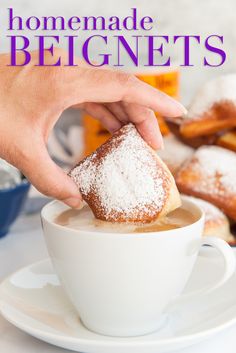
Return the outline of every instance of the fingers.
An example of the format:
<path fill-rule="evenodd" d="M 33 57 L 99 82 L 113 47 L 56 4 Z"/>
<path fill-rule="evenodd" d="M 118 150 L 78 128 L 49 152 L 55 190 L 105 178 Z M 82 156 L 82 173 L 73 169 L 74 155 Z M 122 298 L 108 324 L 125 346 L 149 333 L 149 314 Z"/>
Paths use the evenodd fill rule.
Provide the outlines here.
<path fill-rule="evenodd" d="M 122 104 L 122 102 L 116 102 L 114 103 L 109 103 L 105 104 L 106 106 L 113 114 L 115 116 L 123 123 L 127 123 L 129 120 L 129 119 L 125 110 Z"/>
<path fill-rule="evenodd" d="M 130 122 L 134 123 L 136 127 L 141 135 L 152 148 L 157 149 L 163 148 L 163 141 L 155 113 L 151 110 L 145 107 L 135 104 L 133 104 L 118 102 L 116 103 L 111 103 L 103 105 L 102 104 L 88 103 L 83 105 L 83 109 L 85 109 L 89 114 L 97 119 L 112 133 L 118 129 L 124 124 Z"/>
<path fill-rule="evenodd" d="M 103 126 L 110 132 L 113 133 L 117 130 L 122 126 L 121 123 L 112 112 L 103 105 L 102 104 L 94 103 L 87 103 L 84 105 L 84 109 L 92 116 L 96 119 L 100 121 Z"/>
<path fill-rule="evenodd" d="M 24 174 L 33 185 L 42 193 L 46 195 L 57 199 L 62 201 L 71 207 L 76 208 L 80 208 L 82 203 L 82 197 L 77 187 L 70 177 L 60 168 L 52 161 L 47 151 L 45 146 L 41 146 L 43 147 L 37 149 L 34 154 L 34 160 L 32 157 L 28 158 L 23 162 L 21 160 L 21 169 Z"/>
<path fill-rule="evenodd" d="M 136 127 L 140 134 L 144 139 L 152 148 L 157 149 L 163 148 L 163 139 L 159 127 L 157 119 L 153 111 L 145 107 L 135 104 L 129 104 L 125 103 L 123 105 L 129 119 L 129 121 L 133 122 L 136 126 Z"/>
<path fill-rule="evenodd" d="M 118 102 L 120 103 L 109 103 L 104 106 L 101 104 L 87 103 L 84 107 L 89 114 L 96 118 L 112 133 L 121 127 L 121 125 L 130 122 L 134 123 L 139 132 L 149 145 L 155 149 L 163 148 L 163 141 L 155 113 L 151 110 L 145 107 L 135 104 L 124 103 Z"/>
<path fill-rule="evenodd" d="M 140 134 L 143 138 L 152 148 L 156 150 L 165 148 L 164 147 L 162 135 L 155 115 L 154 112 L 152 116 L 152 113 L 148 118 L 144 120 L 139 123 L 136 123 L 136 127 Z"/>
<path fill-rule="evenodd" d="M 169 96 L 164 93 L 145 83 L 137 79 L 132 83 L 130 85 L 129 89 L 127 89 L 123 96 L 123 101 L 125 102 L 139 104 L 159 113 L 164 116 L 172 117 L 176 117 L 181 116 L 187 113 L 186 109 L 178 102 Z"/>
<path fill-rule="evenodd" d="M 89 102 L 111 103 L 121 101 L 142 105 L 148 108 L 158 112 L 163 115 L 172 117 L 176 116 L 180 116 L 186 113 L 186 109 L 178 102 L 165 94 L 138 79 L 134 76 L 120 71 L 102 68 L 90 68 L 79 74 L 79 70 L 73 86 L 73 91 L 68 92 L 73 100 L 73 105 L 78 103 Z"/>

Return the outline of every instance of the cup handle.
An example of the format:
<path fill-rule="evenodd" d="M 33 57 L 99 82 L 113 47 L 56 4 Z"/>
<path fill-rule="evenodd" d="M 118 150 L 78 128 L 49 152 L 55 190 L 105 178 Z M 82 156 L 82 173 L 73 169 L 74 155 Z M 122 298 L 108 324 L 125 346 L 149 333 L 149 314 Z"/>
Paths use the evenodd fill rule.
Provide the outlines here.
<path fill-rule="evenodd" d="M 235 271 L 236 267 L 236 258 L 234 253 L 232 249 L 227 242 L 219 238 L 210 236 L 205 236 L 207 237 L 203 237 L 201 241 L 200 246 L 207 245 L 212 247 L 216 249 L 224 259 L 224 272 L 220 279 L 214 284 L 198 290 L 188 293 L 181 295 L 181 299 L 186 299 L 194 297 L 200 295 L 204 295 L 209 293 L 215 290 L 220 287 L 232 276 Z"/>

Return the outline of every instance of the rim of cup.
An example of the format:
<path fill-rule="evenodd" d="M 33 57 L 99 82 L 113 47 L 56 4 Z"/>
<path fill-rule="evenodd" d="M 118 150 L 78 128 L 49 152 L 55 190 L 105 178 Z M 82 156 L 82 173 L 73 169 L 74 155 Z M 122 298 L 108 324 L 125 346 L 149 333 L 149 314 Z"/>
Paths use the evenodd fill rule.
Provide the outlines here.
<path fill-rule="evenodd" d="M 192 223 L 185 226 L 173 229 L 159 231 L 153 232 L 139 232 L 135 233 L 135 232 L 131 233 L 125 232 L 110 232 L 106 231 L 102 232 L 101 230 L 97 232 L 95 230 L 75 229 L 55 223 L 52 218 L 56 216 L 56 214 L 53 216 L 47 215 L 48 209 L 52 208 L 54 204 L 62 204 L 62 202 L 57 200 L 53 200 L 44 206 L 41 211 L 41 218 L 55 228 L 66 231 L 70 231 L 70 233 L 74 233 L 76 234 L 81 233 L 89 235 L 94 235 L 102 236 L 106 235 L 113 236 L 139 237 L 148 236 L 159 236 L 163 234 L 167 235 L 174 232 L 176 233 L 180 233 L 184 230 L 191 228 L 198 223 L 203 222 L 205 217 L 203 212 L 199 206 L 192 201 L 188 200 L 185 196 L 181 196 L 183 203 L 189 205 L 196 215 L 196 220 Z M 186 208 L 189 209 L 189 207 Z"/>

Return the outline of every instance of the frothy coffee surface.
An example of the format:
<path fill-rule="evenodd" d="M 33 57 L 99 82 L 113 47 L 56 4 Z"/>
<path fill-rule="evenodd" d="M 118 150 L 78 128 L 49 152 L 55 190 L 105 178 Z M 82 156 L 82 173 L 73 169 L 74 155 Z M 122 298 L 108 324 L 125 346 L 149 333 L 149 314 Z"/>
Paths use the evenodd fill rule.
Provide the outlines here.
<path fill-rule="evenodd" d="M 116 223 L 112 223 L 104 221 L 99 220 L 95 218 L 90 208 L 86 205 L 83 209 L 79 210 L 68 209 L 60 213 L 54 218 L 54 222 L 59 225 L 76 230 L 94 231 L 98 232 L 127 233 L 132 233 L 155 232 L 174 229 L 186 226 L 196 221 L 196 217 L 192 213 L 185 209 L 186 208 L 181 207 L 173 211 L 166 216 L 161 219 L 155 222 L 148 224 Z"/>

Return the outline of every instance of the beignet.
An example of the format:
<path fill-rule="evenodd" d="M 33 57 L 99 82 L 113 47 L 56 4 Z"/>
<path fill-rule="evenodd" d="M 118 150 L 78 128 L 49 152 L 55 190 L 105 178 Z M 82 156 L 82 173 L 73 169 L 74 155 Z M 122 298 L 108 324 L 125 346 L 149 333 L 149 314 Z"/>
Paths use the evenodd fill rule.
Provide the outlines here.
<path fill-rule="evenodd" d="M 171 211 L 180 206 L 181 202 L 179 194 L 173 177 L 167 167 L 157 155 L 156 153 L 141 137 L 133 124 L 127 124 L 119 130 L 93 153 L 87 157 L 71 170 L 69 174 L 78 186 L 83 197 L 92 210 L 96 218 L 107 221 L 114 222 L 138 222 L 147 223 L 155 220 L 167 214 Z"/>
<path fill-rule="evenodd" d="M 236 127 L 236 74 L 228 74 L 216 78 L 206 83 L 199 91 L 195 97 L 188 110 L 188 114 L 181 125 L 180 130 L 182 136 L 188 138 L 213 134 L 219 131 L 225 130 Z"/>
<path fill-rule="evenodd" d="M 208 202 L 198 198 L 190 196 L 185 197 L 195 203 L 201 208 L 205 215 L 205 220 L 203 236 L 213 236 L 218 237 L 232 244 L 235 240 L 233 236 L 230 231 L 230 224 L 228 219 L 221 210 L 212 204 Z"/>
<path fill-rule="evenodd" d="M 223 212 L 234 220 L 236 220 L 236 154 L 233 152 L 217 146 L 202 146 L 197 150 L 189 160 L 184 163 L 177 173 L 176 178 L 176 182 L 178 187 L 181 192 L 189 195 L 198 197 L 212 203 L 216 206 L 223 210 Z"/>

